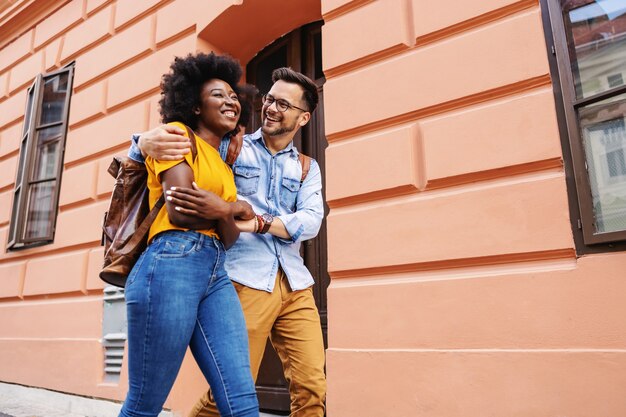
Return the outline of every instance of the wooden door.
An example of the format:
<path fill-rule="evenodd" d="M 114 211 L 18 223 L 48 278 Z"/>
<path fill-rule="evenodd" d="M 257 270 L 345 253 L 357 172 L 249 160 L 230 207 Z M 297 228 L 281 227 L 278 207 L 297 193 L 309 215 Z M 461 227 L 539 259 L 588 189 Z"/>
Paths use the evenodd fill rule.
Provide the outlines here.
<path fill-rule="evenodd" d="M 320 98 L 319 104 L 310 122 L 294 136 L 294 144 L 300 151 L 314 158 L 321 167 L 324 188 L 325 169 L 324 155 L 327 144 L 324 131 L 323 85 L 325 81 L 321 63 L 321 30 L 322 22 L 317 22 L 302 27 L 282 37 L 258 53 L 246 67 L 247 82 L 256 85 L 261 95 L 267 93 L 271 87 L 271 74 L 274 69 L 285 66 L 289 67 L 306 75 L 316 82 Z M 289 395 L 286 382 L 283 376 L 282 365 L 268 340 L 265 354 L 257 380 L 257 391 L 261 410 L 289 412 Z M 330 281 L 327 269 L 326 220 L 324 220 L 317 238 L 304 242 L 302 252 L 305 263 L 315 279 L 314 294 L 321 318 L 325 347 L 327 346 L 327 314 L 326 291 Z M 259 97 L 255 105 L 255 115 L 249 130 L 254 131 L 260 127 L 261 102 Z"/>

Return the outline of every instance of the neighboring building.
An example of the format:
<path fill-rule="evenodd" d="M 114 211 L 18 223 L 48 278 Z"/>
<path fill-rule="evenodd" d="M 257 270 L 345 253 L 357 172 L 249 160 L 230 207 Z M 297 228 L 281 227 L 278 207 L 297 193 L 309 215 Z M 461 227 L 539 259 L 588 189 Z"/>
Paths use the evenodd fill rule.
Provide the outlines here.
<path fill-rule="evenodd" d="M 305 245 L 305 260 L 319 281 L 315 290 L 327 335 L 328 411 L 329 417 L 402 416 L 525 416 L 612 417 L 626 415 L 626 164 L 626 0 L 159 0 L 0 0 L 0 381 L 122 401 L 126 391 L 124 294 L 99 281 L 101 221 L 114 181 L 106 172 L 110 159 L 127 151 L 130 134 L 158 125 L 159 82 L 174 56 L 211 50 L 235 55 L 246 68 L 246 78 L 266 92 L 272 68 L 288 64 L 317 81 L 324 100 L 315 118 L 296 140 L 303 151 L 319 160 L 324 172 L 329 215 L 319 238 Z M 189 355 L 165 406 L 184 414 L 207 386 Z M 268 356 L 258 385 L 261 403 L 266 409 L 285 410 L 288 400 L 275 358 Z"/>

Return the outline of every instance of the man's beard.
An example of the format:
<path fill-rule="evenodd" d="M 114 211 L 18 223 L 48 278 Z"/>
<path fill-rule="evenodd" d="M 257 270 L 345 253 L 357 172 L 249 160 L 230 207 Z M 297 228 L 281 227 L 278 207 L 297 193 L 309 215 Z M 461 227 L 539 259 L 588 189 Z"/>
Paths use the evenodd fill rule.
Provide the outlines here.
<path fill-rule="evenodd" d="M 271 128 L 266 127 L 264 123 L 263 124 L 261 130 L 262 132 L 268 136 L 272 137 L 273 136 L 280 136 L 287 133 L 294 131 L 296 128 L 296 121 L 294 121 L 294 123 L 290 126 L 278 127 L 273 129 Z"/>

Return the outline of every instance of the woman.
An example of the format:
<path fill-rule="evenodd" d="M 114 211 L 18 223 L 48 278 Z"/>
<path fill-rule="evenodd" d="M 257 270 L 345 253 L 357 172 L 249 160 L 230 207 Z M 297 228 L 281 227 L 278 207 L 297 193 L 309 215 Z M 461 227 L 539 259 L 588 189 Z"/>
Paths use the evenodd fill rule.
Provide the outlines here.
<path fill-rule="evenodd" d="M 242 73 L 241 67 L 232 58 L 211 53 L 194 55 L 176 59 L 171 66 L 171 71 L 163 77 L 160 110 L 163 121 L 185 129 L 185 125 L 194 130 L 197 158 L 188 153 L 182 161 L 161 161 L 146 157 L 150 205 L 154 205 L 162 193 L 176 187 L 193 187 L 202 191 L 205 203 L 210 205 L 212 215 L 201 218 L 185 214 L 167 197 L 164 206 L 150 229 L 148 246 L 129 275 L 126 287 L 129 357 L 129 391 L 119 416 L 158 416 L 176 377 L 188 345 L 214 393 L 221 416 L 259 416 L 258 404 L 249 364 L 247 333 L 241 307 L 234 288 L 224 269 L 225 250 L 240 236 L 234 218 L 252 218 L 254 214 L 248 203 L 236 201 L 236 191 L 232 170 L 222 160 L 217 150 L 224 135 L 236 129 L 241 107 L 234 89 Z"/>

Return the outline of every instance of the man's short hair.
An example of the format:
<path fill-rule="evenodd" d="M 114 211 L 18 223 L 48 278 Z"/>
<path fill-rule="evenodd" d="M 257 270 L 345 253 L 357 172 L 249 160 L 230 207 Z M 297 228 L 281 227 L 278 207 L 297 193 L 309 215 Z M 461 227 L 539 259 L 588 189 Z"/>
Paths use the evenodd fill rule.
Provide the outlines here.
<path fill-rule="evenodd" d="M 303 91 L 303 98 L 307 105 L 307 110 L 312 113 L 317 106 L 319 99 L 317 89 L 317 85 L 309 78 L 303 74 L 295 71 L 293 69 L 286 67 L 280 67 L 282 68 L 275 69 L 272 74 L 272 82 L 274 83 L 280 80 L 299 85 Z"/>

